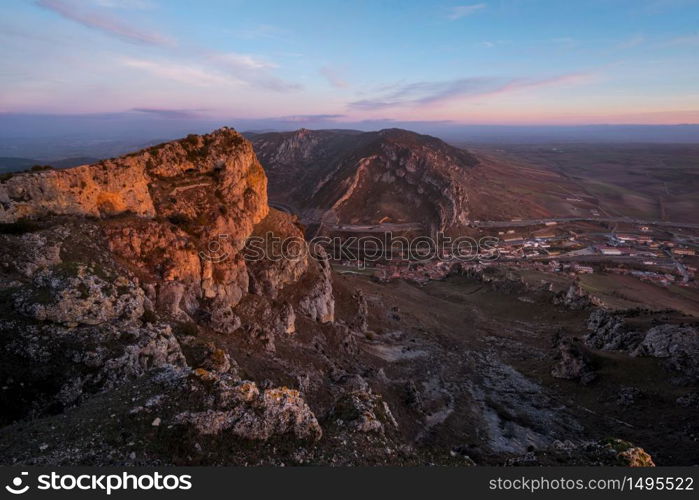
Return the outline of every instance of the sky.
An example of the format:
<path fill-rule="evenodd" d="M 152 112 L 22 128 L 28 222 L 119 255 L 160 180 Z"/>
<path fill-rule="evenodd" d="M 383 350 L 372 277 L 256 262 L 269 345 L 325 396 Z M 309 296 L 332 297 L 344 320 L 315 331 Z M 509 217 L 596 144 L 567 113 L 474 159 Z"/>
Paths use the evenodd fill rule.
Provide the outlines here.
<path fill-rule="evenodd" d="M 381 1 L 149 0 L 3 0 L 0 4 L 0 115 L 65 115 L 120 114 L 177 120 L 196 119 L 280 120 L 300 124 L 313 121 L 334 124 L 381 121 L 506 125 L 667 124 L 699 123 L 699 0 L 588 0 L 579 2 L 534 0 Z"/>

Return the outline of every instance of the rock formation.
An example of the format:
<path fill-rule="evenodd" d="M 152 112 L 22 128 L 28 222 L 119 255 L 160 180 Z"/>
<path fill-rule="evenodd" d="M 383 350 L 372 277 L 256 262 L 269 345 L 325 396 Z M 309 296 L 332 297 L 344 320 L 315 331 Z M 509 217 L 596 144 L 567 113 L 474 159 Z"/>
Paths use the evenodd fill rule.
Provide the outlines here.
<path fill-rule="evenodd" d="M 149 370 L 176 366 L 185 377 L 189 368 L 180 342 L 189 353 L 197 345 L 191 341 L 202 327 L 223 335 L 241 334 L 273 342 L 275 336 L 294 333 L 297 313 L 322 322 L 332 322 L 334 302 L 328 264 L 310 257 L 304 246 L 297 259 L 274 260 L 267 254 L 246 255 L 245 244 L 251 235 L 265 232 L 281 238 L 304 238 L 292 218 L 267 207 L 266 177 L 248 141 L 231 129 L 224 128 L 204 136 L 191 136 L 119 158 L 68 170 L 21 173 L 0 183 L 0 220 L 2 224 L 2 292 L 9 308 L 0 328 L 4 356 L 0 376 L 7 388 L 2 396 L 15 396 L 20 387 L 32 389 L 31 397 L 14 397 L 9 418 L 55 411 L 78 403 L 83 396 L 112 388 L 116 382 L 146 375 Z M 254 411 L 235 424 L 238 435 L 265 439 L 275 433 L 293 432 L 300 437 L 320 436 L 320 428 L 300 395 L 292 390 L 267 388 L 253 405 Z M 201 370 L 226 373 L 234 362 L 226 352 L 210 345 Z M 200 427 L 206 419 L 198 413 L 184 413 Z M 310 431 L 301 430 L 302 421 L 309 421 Z"/>
<path fill-rule="evenodd" d="M 468 173 L 478 162 L 475 157 L 466 151 L 452 147 L 436 138 L 398 129 L 391 129 L 364 133 L 353 131 L 313 131 L 303 129 L 293 132 L 249 135 L 257 153 L 270 178 L 270 193 L 275 200 L 283 203 L 304 200 L 303 205 L 297 207 L 307 220 L 318 222 L 361 224 L 375 224 L 381 222 L 422 224 L 424 232 L 461 227 L 468 223 Z"/>
<path fill-rule="evenodd" d="M 590 332 L 585 339 L 586 344 L 594 349 L 623 351 L 632 356 L 641 357 L 652 357 L 661 359 L 670 371 L 680 375 L 677 381 L 687 381 L 695 383 L 699 378 L 699 331 L 694 327 L 685 325 L 669 324 L 662 324 L 643 331 L 628 325 L 623 316 L 602 310 L 594 310 L 588 320 L 588 328 Z"/>

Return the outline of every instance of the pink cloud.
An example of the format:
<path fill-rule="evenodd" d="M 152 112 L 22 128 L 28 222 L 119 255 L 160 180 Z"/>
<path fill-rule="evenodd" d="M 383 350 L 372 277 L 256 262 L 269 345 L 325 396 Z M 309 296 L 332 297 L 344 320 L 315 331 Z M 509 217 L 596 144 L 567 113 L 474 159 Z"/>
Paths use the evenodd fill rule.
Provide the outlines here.
<path fill-rule="evenodd" d="M 95 9 L 85 8 L 63 0 L 37 0 L 36 5 L 56 13 L 65 18 L 78 23 L 86 27 L 100 31 L 108 35 L 117 37 L 127 41 L 150 45 L 167 46 L 175 45 L 175 41 L 156 32 L 139 29 L 112 15 L 108 15 Z"/>

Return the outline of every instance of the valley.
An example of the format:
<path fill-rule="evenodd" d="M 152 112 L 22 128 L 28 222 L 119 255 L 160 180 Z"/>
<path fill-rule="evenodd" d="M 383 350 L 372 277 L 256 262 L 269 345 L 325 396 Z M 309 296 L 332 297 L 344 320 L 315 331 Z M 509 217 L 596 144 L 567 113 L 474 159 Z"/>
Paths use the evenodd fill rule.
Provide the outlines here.
<path fill-rule="evenodd" d="M 178 465 L 696 465 L 699 395 L 699 293 L 696 278 L 697 221 L 677 208 L 696 202 L 679 183 L 667 187 L 682 203 L 665 203 L 665 213 L 630 209 L 647 205 L 653 190 L 639 181 L 637 196 L 618 196 L 618 190 L 599 191 L 593 178 L 609 169 L 582 161 L 579 174 L 569 163 L 552 163 L 548 150 L 459 149 L 436 138 L 396 129 L 368 132 L 325 130 L 244 134 L 225 127 L 80 167 L 17 172 L 0 180 L 1 401 L 0 460 L 3 464 Z M 412 259 L 386 248 L 370 261 L 363 241 L 390 233 L 410 241 L 439 234 L 454 238 L 493 238 L 498 244 L 469 259 L 458 258 L 452 248 L 438 259 Z M 282 242 L 357 237 L 357 256 L 335 258 L 333 245 L 305 246 L 289 257 L 273 258 Z M 691 177 L 696 166 L 689 152 L 680 170 Z M 262 254 L 249 253 L 248 242 L 263 237 Z"/>

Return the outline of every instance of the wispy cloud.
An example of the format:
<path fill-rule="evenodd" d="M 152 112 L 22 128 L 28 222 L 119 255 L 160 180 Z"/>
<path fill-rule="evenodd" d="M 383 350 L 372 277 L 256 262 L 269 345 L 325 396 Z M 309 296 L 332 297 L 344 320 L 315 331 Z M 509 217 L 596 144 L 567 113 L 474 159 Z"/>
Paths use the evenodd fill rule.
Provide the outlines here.
<path fill-rule="evenodd" d="M 233 52 L 226 52 L 211 57 L 216 62 L 228 67 L 239 70 L 259 70 L 275 68 L 276 64 L 251 55 Z"/>
<path fill-rule="evenodd" d="M 227 53 L 217 53 L 211 54 L 207 57 L 208 62 L 224 73 L 230 75 L 236 79 L 261 88 L 278 92 L 287 92 L 301 89 L 301 85 L 287 81 L 274 75 L 271 70 L 278 66 L 274 63 L 252 55 L 229 52 Z"/>
<path fill-rule="evenodd" d="M 155 6 L 151 1 L 147 0 L 92 0 L 92 2 L 98 6 L 107 8 L 124 9 L 133 9 L 146 10 L 154 8 Z"/>
<path fill-rule="evenodd" d="M 119 38 L 128 42 L 160 46 L 170 46 L 175 45 L 175 41 L 157 32 L 137 28 L 121 18 L 115 16 L 105 8 L 100 9 L 63 0 L 37 0 L 36 5 L 47 10 L 57 13 L 64 18 L 78 23 L 86 27 L 97 30 L 105 34 Z M 113 0 L 112 4 L 118 3 Z"/>
<path fill-rule="evenodd" d="M 150 108 L 133 108 L 131 111 L 145 114 L 161 118 L 172 119 L 192 119 L 201 117 L 200 110 L 172 109 Z"/>
<path fill-rule="evenodd" d="M 249 55 L 236 53 L 202 53 L 196 62 L 167 59 L 152 59 L 125 57 L 118 61 L 125 67 L 137 69 L 164 80 L 173 81 L 196 87 L 217 87 L 234 85 L 261 88 L 278 92 L 285 92 L 300 89 L 299 85 L 277 77 L 269 71 L 276 66 L 272 63 Z"/>
<path fill-rule="evenodd" d="M 175 49 L 175 42 L 159 33 L 140 29 L 113 14 L 116 8 L 141 9 L 151 8 L 152 4 L 146 0 L 54 0 L 36 0 L 36 4 L 42 8 L 58 14 L 65 18 L 106 34 L 129 42 L 170 48 L 168 58 L 156 60 L 142 57 L 125 58 L 119 61 L 124 66 L 137 69 L 163 79 L 197 87 L 244 85 L 279 92 L 286 92 L 300 89 L 301 85 L 282 79 L 274 74 L 275 63 L 259 56 L 235 52 L 223 52 L 192 46 Z"/>
<path fill-rule="evenodd" d="M 348 88 L 349 84 L 340 74 L 337 70 L 327 66 L 322 66 L 319 71 L 322 76 L 327 80 L 330 85 L 336 88 Z"/>
<path fill-rule="evenodd" d="M 402 85 L 390 91 L 375 98 L 361 100 L 350 103 L 349 108 L 360 110 L 372 110 L 401 107 L 413 107 L 437 103 L 458 98 L 478 98 L 533 88 L 559 85 L 580 83 L 590 79 L 590 75 L 579 73 L 571 73 L 544 79 L 518 78 L 514 79 L 508 79 L 488 77 L 475 77 L 436 82 L 419 82 Z"/>
<path fill-rule="evenodd" d="M 447 15 L 447 18 L 453 21 L 469 16 L 473 14 L 486 8 L 486 3 L 478 3 L 480 4 L 464 5 L 451 7 Z"/>
<path fill-rule="evenodd" d="M 159 61 L 131 58 L 123 58 L 120 63 L 127 67 L 134 68 L 149 73 L 154 76 L 172 81 L 176 81 L 190 86 L 205 87 L 220 85 L 242 84 L 243 82 L 234 78 L 203 68 L 194 66 L 190 64 L 185 64 L 168 61 Z"/>

